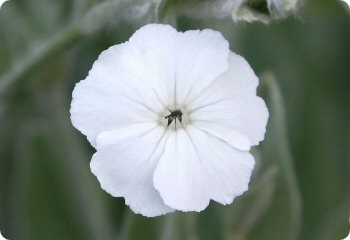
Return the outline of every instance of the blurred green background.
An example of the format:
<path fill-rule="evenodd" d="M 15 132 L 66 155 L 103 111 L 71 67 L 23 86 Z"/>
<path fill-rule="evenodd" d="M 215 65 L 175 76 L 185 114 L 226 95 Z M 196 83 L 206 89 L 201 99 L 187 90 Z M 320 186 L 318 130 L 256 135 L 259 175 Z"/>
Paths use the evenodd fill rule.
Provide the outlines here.
<path fill-rule="evenodd" d="M 203 1 L 165 1 L 157 14 L 157 1 L 45 0 L 11 0 L 3 5 L 0 12 L 0 229 L 4 236 L 12 240 L 63 240 L 67 239 L 102 240 L 150 239 L 171 240 L 181 239 L 196 240 L 204 239 L 245 240 L 336 240 L 345 238 L 349 230 L 350 197 L 350 11 L 344 2 L 336 0 L 315 0 L 303 1 L 296 15 L 267 25 L 260 23 L 234 23 L 231 18 L 201 14 L 193 9 Z M 169 22 L 180 30 L 211 28 L 221 31 L 230 42 L 231 49 L 245 57 L 262 80 L 258 92 L 268 103 L 270 116 L 266 138 L 260 146 L 253 150 L 257 163 L 248 192 L 238 198 L 229 206 L 222 206 L 212 202 L 207 210 L 200 213 L 175 213 L 156 218 L 146 218 L 132 213 L 120 198 L 113 198 L 103 191 L 89 169 L 89 162 L 94 151 L 83 135 L 71 126 L 69 114 L 71 93 L 75 83 L 85 78 L 93 63 L 101 52 L 110 46 L 127 40 L 136 29 L 154 20 L 158 14 L 160 22 Z"/>

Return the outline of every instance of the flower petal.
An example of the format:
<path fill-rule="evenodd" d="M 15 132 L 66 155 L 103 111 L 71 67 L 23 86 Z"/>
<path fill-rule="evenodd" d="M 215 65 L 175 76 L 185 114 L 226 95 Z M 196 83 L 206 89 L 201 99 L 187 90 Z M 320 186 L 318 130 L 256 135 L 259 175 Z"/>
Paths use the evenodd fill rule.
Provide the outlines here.
<path fill-rule="evenodd" d="M 176 90 L 176 104 L 185 105 L 187 101 L 190 101 L 194 98 L 204 89 L 208 86 L 218 77 L 228 69 L 228 65 L 229 45 L 221 33 L 213 30 L 206 29 L 201 31 L 197 30 L 191 30 L 179 34 L 176 51 L 176 74 L 175 78 Z"/>
<path fill-rule="evenodd" d="M 140 126 L 134 131 L 132 130 L 129 135 L 124 134 L 121 138 L 116 137 L 112 144 L 98 144 L 100 147 L 93 157 L 91 163 L 91 169 L 98 179 L 102 188 L 113 196 L 118 197 L 124 197 L 126 203 L 134 212 L 139 213 L 145 216 L 157 216 L 174 211 L 164 204 L 158 192 L 154 189 L 152 179 L 154 169 L 164 149 L 167 138 L 167 134 L 163 127 L 145 126 L 142 132 Z M 104 141 L 109 138 L 105 136 L 97 141 Z"/>
<path fill-rule="evenodd" d="M 159 127 L 159 124 L 156 122 L 148 122 L 146 123 L 136 123 L 130 124 L 126 126 L 112 130 L 103 132 L 97 136 L 96 143 L 96 149 L 98 150 L 107 146 L 120 143 L 120 142 L 128 140 L 131 137 L 136 137 L 144 135 L 153 130 Z"/>
<path fill-rule="evenodd" d="M 111 88 L 112 92 L 117 96 L 123 96 L 131 99 L 139 103 L 142 103 L 153 110 L 156 111 L 162 110 L 164 106 L 158 94 L 160 92 L 157 88 L 158 84 L 152 84 L 154 80 L 153 76 L 149 74 L 149 72 L 142 68 L 142 58 L 140 61 L 140 52 L 136 51 L 137 49 L 130 42 L 125 43 L 113 46 L 101 53 L 98 59 L 94 64 L 89 73 L 89 80 L 94 82 L 97 85 L 105 85 Z"/>
<path fill-rule="evenodd" d="M 70 112 L 73 126 L 80 130 L 88 139 L 94 147 L 96 144 L 96 136 L 102 132 L 139 122 L 147 122 L 156 121 L 159 117 L 157 113 L 150 109 L 141 102 L 137 102 L 131 98 L 118 95 L 114 84 L 107 81 L 103 84 L 99 84 L 90 78 L 77 84 L 74 90 L 73 95 Z"/>
<path fill-rule="evenodd" d="M 175 131 L 170 135 L 163 154 L 161 157 L 154 173 L 153 181 L 155 187 L 159 192 L 166 205 L 178 210 L 187 211 L 200 211 L 204 209 L 208 206 L 209 202 L 208 194 L 205 181 L 205 173 L 201 167 L 200 163 L 201 161 L 192 143 L 190 138 L 184 129 L 181 128 Z"/>
<path fill-rule="evenodd" d="M 180 129 L 173 133 L 169 138 L 163 154 L 156 168 L 153 179 L 155 188 L 158 190 L 166 205 L 178 210 L 187 211 L 200 211 L 208 206 L 210 199 L 212 199 L 223 204 L 228 204 L 232 202 L 234 198 L 247 190 L 251 174 L 254 164 L 254 158 L 247 152 L 239 151 L 222 141 L 206 133 L 191 126 L 187 126 L 186 130 Z"/>
<path fill-rule="evenodd" d="M 223 127 L 221 125 L 217 124 L 213 121 L 212 122 L 208 121 L 203 121 L 197 120 L 199 121 L 192 120 L 191 124 L 195 127 L 224 141 L 232 146 L 237 148 L 241 150 L 249 150 L 251 146 L 251 144 L 249 138 L 245 135 L 231 128 Z"/>
<path fill-rule="evenodd" d="M 214 81 L 195 98 L 192 102 L 188 102 L 191 108 L 198 108 L 207 105 L 212 102 L 216 102 L 219 100 L 231 99 L 233 97 L 239 97 L 243 95 L 256 95 L 256 89 L 258 85 L 259 80 L 252 69 L 247 61 L 242 57 L 230 51 L 228 58 L 229 67 L 226 72 Z"/>
<path fill-rule="evenodd" d="M 248 151 L 240 151 L 217 138 L 193 127 L 189 127 L 187 131 L 191 137 L 194 145 L 195 146 L 202 161 L 203 167 L 203 171 L 207 172 L 207 186 L 210 198 L 222 204 L 230 204 L 235 198 L 243 193 L 247 190 L 251 175 L 255 162 L 253 157 Z"/>
<path fill-rule="evenodd" d="M 130 45 L 130 48 L 124 57 L 125 61 L 126 62 L 134 63 L 122 67 L 132 66 L 131 70 L 140 74 L 136 78 L 145 82 L 154 89 L 165 106 L 173 105 L 175 91 L 174 86 L 175 81 L 174 76 L 176 75 L 175 52 L 175 48 L 179 33 L 170 25 L 156 24 L 148 24 L 135 32 L 129 41 Z"/>
<path fill-rule="evenodd" d="M 141 28 L 130 38 L 129 42 L 132 48 L 124 57 L 134 59 L 137 66 L 138 71 L 144 73 L 153 88 L 157 90 L 162 99 L 166 99 L 163 93 L 167 93 L 168 101 L 162 100 L 170 106 L 179 105 L 185 105 L 185 100 L 194 97 L 219 76 L 227 70 L 228 66 L 228 61 L 229 47 L 228 43 L 220 33 L 212 30 L 207 29 L 202 31 L 194 30 L 183 32 L 178 32 L 169 25 L 150 24 Z"/>
<path fill-rule="evenodd" d="M 235 147 L 242 150 L 246 150 L 246 144 L 242 144 L 239 140 L 242 139 L 242 135 L 246 136 L 249 140 L 251 146 L 256 145 L 264 138 L 268 116 L 268 112 L 265 103 L 261 98 L 255 96 L 251 97 L 247 97 L 236 100 L 228 100 L 206 106 L 199 110 L 192 113 L 191 116 L 194 126 L 196 126 L 197 122 L 208 122 L 213 123 L 210 128 L 204 129 L 215 136 L 219 136 L 217 134 L 219 127 L 227 129 L 227 134 L 232 134 L 231 139 L 235 137 L 237 138 L 237 142 L 231 141 L 230 143 Z M 228 142 L 226 137 L 223 134 L 220 138 Z M 241 135 L 235 134 L 235 131 Z"/>
<path fill-rule="evenodd" d="M 260 141 L 264 139 L 268 117 L 268 111 L 263 100 L 256 96 L 256 88 L 258 84 L 258 79 L 249 65 L 243 58 L 231 52 L 229 59 L 230 65 L 229 70 L 203 91 L 201 92 L 199 96 L 188 105 L 188 110 L 191 114 L 191 119 L 196 126 L 196 122 L 211 122 L 211 127 L 203 127 L 202 123 L 200 128 L 216 136 L 225 128 L 228 134 L 233 136 L 227 136 L 221 135 L 221 139 L 228 142 L 238 149 L 247 150 L 247 145 L 241 136 L 246 136 L 249 140 L 250 146 L 257 145 Z M 232 140 L 237 139 L 237 141 L 228 141 L 228 137 Z"/>

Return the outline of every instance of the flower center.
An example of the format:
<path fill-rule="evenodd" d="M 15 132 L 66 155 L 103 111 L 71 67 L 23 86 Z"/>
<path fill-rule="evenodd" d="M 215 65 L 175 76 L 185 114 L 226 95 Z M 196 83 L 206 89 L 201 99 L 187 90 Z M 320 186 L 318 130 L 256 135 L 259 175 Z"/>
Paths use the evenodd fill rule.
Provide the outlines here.
<path fill-rule="evenodd" d="M 181 110 L 177 109 L 172 111 L 170 109 L 170 114 L 168 116 L 164 116 L 166 117 L 164 118 L 168 120 L 167 125 L 168 126 L 174 121 L 175 121 L 175 125 L 176 127 L 176 123 L 177 119 L 181 124 L 182 122 L 182 118 L 183 112 L 182 114 Z"/>
<path fill-rule="evenodd" d="M 170 106 L 165 109 L 164 110 L 163 112 L 159 113 L 159 117 L 158 121 L 159 125 L 160 125 L 169 130 L 176 130 L 182 128 L 186 128 L 187 125 L 191 123 L 190 115 L 189 114 L 183 106 Z"/>

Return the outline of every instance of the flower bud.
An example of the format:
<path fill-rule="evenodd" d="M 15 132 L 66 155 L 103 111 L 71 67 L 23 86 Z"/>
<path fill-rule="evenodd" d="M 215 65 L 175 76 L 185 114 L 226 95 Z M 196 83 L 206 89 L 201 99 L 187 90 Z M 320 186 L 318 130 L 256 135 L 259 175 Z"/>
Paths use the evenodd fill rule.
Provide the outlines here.
<path fill-rule="evenodd" d="M 248 22 L 259 21 L 266 23 L 268 23 L 272 20 L 283 19 L 290 15 L 295 13 L 298 8 L 300 0 L 234 0 L 234 5 L 232 11 L 232 16 L 233 20 L 237 22 L 240 21 L 244 21 Z"/>

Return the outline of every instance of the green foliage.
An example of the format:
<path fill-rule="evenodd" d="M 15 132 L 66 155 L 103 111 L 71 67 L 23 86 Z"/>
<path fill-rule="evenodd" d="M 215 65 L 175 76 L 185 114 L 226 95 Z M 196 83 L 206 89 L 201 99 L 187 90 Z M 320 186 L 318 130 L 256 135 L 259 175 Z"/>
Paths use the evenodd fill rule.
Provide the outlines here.
<path fill-rule="evenodd" d="M 349 82 L 350 50 L 350 23 L 349 13 L 340 2 L 324 0 L 309 0 L 299 13 L 300 19 L 291 19 L 269 25 L 258 24 L 242 25 L 232 23 L 232 8 L 222 10 L 218 4 L 225 1 L 192 0 L 109 1 L 89 0 L 10 0 L 4 4 L 0 13 L 0 228 L 5 237 L 11 239 L 42 240 L 88 239 L 105 240 L 113 239 L 208 240 L 214 239 L 235 240 L 313 240 L 337 240 L 345 237 L 349 228 L 348 221 L 350 210 L 350 138 L 350 86 Z M 152 219 L 133 214 L 124 204 L 123 200 L 111 197 L 101 189 L 97 180 L 90 172 L 89 163 L 93 151 L 84 137 L 70 125 L 69 107 L 73 85 L 85 77 L 100 52 L 111 45 L 125 41 L 140 26 L 155 21 L 172 23 L 182 30 L 197 28 L 213 28 L 221 31 L 231 42 L 231 48 L 247 58 L 262 80 L 259 93 L 267 102 L 271 114 L 265 141 L 253 151 L 257 162 L 249 190 L 228 207 L 213 203 L 202 213 L 174 213 Z M 242 5 L 251 17 L 268 20 L 283 18 L 294 11 L 296 1 L 272 1 L 249 0 Z"/>

